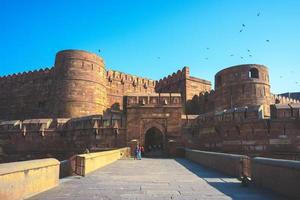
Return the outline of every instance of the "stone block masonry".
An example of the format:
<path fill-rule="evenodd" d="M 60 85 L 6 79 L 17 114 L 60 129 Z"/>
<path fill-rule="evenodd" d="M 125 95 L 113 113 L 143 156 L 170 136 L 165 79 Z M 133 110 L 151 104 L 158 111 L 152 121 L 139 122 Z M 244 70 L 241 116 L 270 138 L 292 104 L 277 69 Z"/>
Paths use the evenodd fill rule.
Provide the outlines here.
<path fill-rule="evenodd" d="M 18 162 L 4 164 L 0 164 L 0 200 L 18 200 L 30 197 L 46 190 L 53 188 L 59 184 L 59 161 L 55 159 L 42 159 L 40 160 L 34 160 L 30 161 Z"/>

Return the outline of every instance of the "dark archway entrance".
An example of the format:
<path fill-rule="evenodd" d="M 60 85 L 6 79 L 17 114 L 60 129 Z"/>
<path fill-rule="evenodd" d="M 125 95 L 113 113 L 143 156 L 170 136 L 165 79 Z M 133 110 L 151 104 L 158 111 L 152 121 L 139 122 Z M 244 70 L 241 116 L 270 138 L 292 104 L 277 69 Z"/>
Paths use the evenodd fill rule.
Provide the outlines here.
<path fill-rule="evenodd" d="M 164 137 L 163 133 L 157 128 L 153 127 L 146 131 L 145 138 L 145 155 L 151 157 L 162 156 L 164 151 Z"/>

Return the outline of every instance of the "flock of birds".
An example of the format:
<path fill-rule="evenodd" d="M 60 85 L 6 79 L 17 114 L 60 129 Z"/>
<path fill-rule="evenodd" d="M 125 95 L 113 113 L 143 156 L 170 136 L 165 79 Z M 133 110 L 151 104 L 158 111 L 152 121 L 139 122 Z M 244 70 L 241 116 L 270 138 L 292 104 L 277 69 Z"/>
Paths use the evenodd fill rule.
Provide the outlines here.
<path fill-rule="evenodd" d="M 243 23 L 241 26 L 241 29 L 238 31 L 241 33 L 245 31 L 246 26 L 247 25 Z M 253 56 L 253 55 L 250 49 L 247 49 L 248 57 L 252 58 Z M 260 17 L 261 13 L 259 11 L 256 16 L 259 17 Z M 270 43 L 270 40 L 268 39 L 266 39 L 265 42 Z M 235 54 L 231 54 L 228 56 L 233 57 L 235 56 Z M 240 56 L 240 59 L 245 59 L 245 58 L 244 56 Z M 207 46 L 206 50 L 210 50 L 209 46 L 208 48 Z M 208 57 L 205 57 L 205 60 L 208 60 Z"/>
<path fill-rule="evenodd" d="M 241 26 L 241 29 L 238 31 L 241 33 L 245 31 L 246 26 L 247 25 L 243 23 Z M 247 49 L 248 57 L 252 58 L 253 56 L 252 51 L 249 49 Z M 262 16 L 261 15 L 261 13 L 259 12 L 255 15 L 258 17 Z M 270 40 L 268 39 L 266 39 L 265 42 L 270 43 Z M 233 57 L 235 56 L 235 54 L 231 54 L 228 56 Z M 240 59 L 244 59 L 245 58 L 244 56 L 240 56 Z M 208 51 L 211 49 L 208 47 L 206 47 L 206 50 Z M 205 60 L 207 60 L 210 58 L 206 57 L 205 56 Z M 159 57 L 158 55 L 157 59 L 161 59 L 160 55 Z M 298 81 L 294 83 L 298 85 L 299 83 Z M 101 49 L 98 49 L 99 54 L 101 51 Z M 280 79 L 284 78 L 282 77 L 284 76 L 280 76 Z M 291 73 L 294 73 L 292 70 Z"/>

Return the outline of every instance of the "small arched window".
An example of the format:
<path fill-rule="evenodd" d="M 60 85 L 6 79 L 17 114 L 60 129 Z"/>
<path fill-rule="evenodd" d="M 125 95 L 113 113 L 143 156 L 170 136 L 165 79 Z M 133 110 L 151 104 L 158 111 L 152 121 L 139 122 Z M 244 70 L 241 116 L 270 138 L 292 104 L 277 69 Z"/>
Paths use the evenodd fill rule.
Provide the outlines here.
<path fill-rule="evenodd" d="M 259 78 L 259 73 L 258 69 L 254 68 L 252 68 L 251 70 L 250 68 L 249 74 L 249 78 Z"/>

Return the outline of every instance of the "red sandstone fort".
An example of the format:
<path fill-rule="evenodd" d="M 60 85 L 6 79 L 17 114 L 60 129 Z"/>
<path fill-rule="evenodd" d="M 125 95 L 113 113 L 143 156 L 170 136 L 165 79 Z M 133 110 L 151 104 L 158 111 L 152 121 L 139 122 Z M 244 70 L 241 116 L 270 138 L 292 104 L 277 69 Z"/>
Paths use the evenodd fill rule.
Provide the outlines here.
<path fill-rule="evenodd" d="M 215 85 L 213 90 L 209 81 L 191 76 L 187 67 L 157 81 L 106 69 L 102 58 L 95 54 L 79 50 L 65 50 L 57 53 L 54 67 L 37 71 L 9 75 L 0 78 L 0 162 L 4 162 L 53 156 L 60 159 L 82 152 L 87 148 L 93 151 L 126 146 L 138 142 L 145 146 L 146 152 L 154 148 L 158 149 L 164 154 L 173 155 L 178 147 L 187 147 L 205 150 L 244 154 L 252 156 L 263 155 L 274 157 L 294 159 L 300 159 L 300 100 L 275 95 L 270 92 L 269 74 L 266 66 L 254 64 L 247 64 L 230 67 L 222 70 L 215 75 Z"/>

